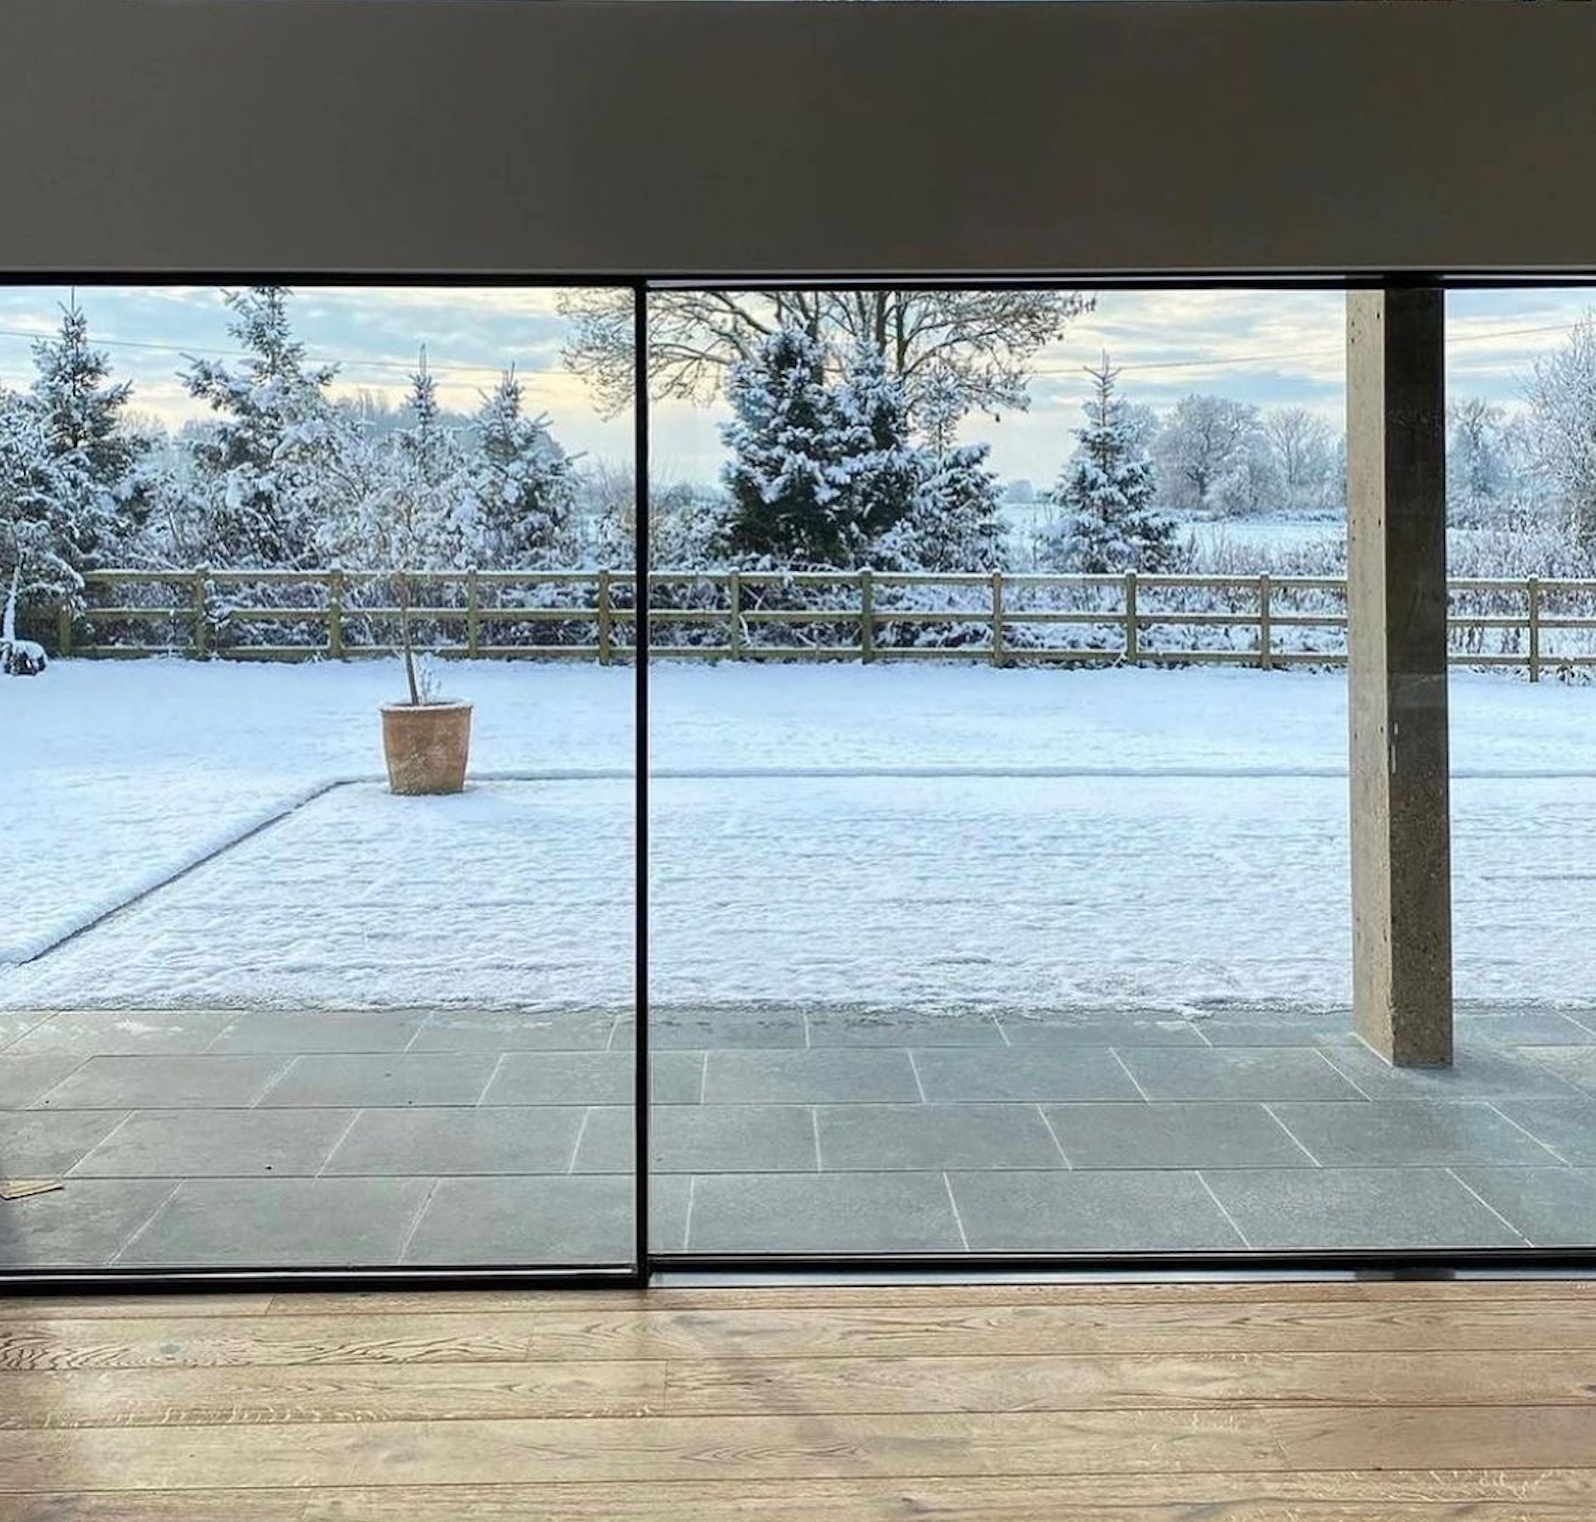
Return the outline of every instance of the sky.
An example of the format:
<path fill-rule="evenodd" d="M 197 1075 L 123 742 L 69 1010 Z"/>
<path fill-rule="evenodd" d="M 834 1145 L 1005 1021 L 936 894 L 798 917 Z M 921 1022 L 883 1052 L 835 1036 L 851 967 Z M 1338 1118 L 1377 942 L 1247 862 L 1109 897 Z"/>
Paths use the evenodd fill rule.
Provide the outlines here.
<path fill-rule="evenodd" d="M 1344 405 L 1343 300 L 1338 292 L 1263 290 L 1105 292 L 1036 362 L 1029 411 L 968 419 L 964 435 L 991 443 L 993 467 L 1006 479 L 1025 478 L 1040 486 L 1051 481 L 1070 452 L 1086 381 L 1081 368 L 1108 352 L 1126 398 L 1164 410 L 1189 391 L 1215 392 L 1263 407 L 1301 404 L 1340 424 Z M 566 329 L 552 291 L 503 288 L 305 288 L 295 290 L 292 317 L 312 360 L 340 363 L 335 392 L 371 390 L 399 402 L 422 343 L 446 407 L 471 411 L 505 366 L 516 365 L 530 409 L 548 413 L 555 435 L 568 450 L 614 462 L 630 461 L 632 420 L 601 417 L 582 379 L 563 367 L 561 351 Z M 133 408 L 172 426 L 203 413 L 177 378 L 185 357 L 234 353 L 221 290 L 209 286 L 82 287 L 78 292 L 94 342 L 107 350 L 117 375 L 134 383 Z M 1547 287 L 1448 294 L 1449 389 L 1453 397 L 1481 396 L 1512 407 L 1537 357 L 1558 344 L 1571 324 L 1596 304 L 1596 291 Z M 654 471 L 660 479 L 710 480 L 719 468 L 724 407 L 663 403 L 653 413 Z M 0 286 L 0 385 L 18 387 L 32 380 L 30 339 L 52 332 L 69 292 L 65 287 Z"/>

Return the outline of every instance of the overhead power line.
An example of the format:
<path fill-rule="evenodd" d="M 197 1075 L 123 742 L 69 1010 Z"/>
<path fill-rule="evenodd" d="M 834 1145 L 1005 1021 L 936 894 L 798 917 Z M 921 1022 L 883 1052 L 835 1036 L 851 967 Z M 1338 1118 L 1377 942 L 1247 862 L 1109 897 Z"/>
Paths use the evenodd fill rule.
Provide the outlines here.
<path fill-rule="evenodd" d="M 242 352 L 136 340 L 109 339 L 91 335 L 91 346 L 109 349 L 133 349 L 173 354 L 187 358 L 214 358 L 238 361 L 251 357 Z M 311 356 L 312 364 L 335 364 L 342 368 L 371 368 L 391 370 L 408 375 L 414 372 L 416 364 L 406 361 L 347 356 Z M 453 374 L 502 375 L 509 365 L 428 365 L 428 371 L 435 376 Z M 37 342 L 54 335 L 0 327 L 0 337 Z M 564 373 L 558 369 L 528 368 L 516 363 L 516 375 L 551 375 Z"/>
<path fill-rule="evenodd" d="M 1128 361 L 1114 368 L 1129 371 L 1210 369 L 1258 363 L 1274 363 L 1311 357 L 1324 357 L 1344 353 L 1344 344 L 1288 351 L 1222 356 L 1205 359 L 1169 361 Z M 1498 330 L 1447 337 L 1448 347 L 1482 343 L 1510 337 L 1569 332 L 1569 323 Z M 1064 375 L 1077 373 L 1075 369 L 1048 367 L 1034 370 L 1037 375 Z"/>

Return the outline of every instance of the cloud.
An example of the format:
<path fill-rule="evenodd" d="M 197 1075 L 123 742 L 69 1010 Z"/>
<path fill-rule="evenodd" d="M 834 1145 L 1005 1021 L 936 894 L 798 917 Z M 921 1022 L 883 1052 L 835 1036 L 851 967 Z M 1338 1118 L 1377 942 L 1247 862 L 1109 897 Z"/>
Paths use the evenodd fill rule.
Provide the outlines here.
<path fill-rule="evenodd" d="M 968 420 L 965 436 L 990 441 L 998 470 L 1044 483 L 1055 475 L 1071 449 L 1086 383 L 1083 368 L 1109 352 L 1128 398 L 1163 410 L 1192 390 L 1213 391 L 1263 407 L 1301 404 L 1339 424 L 1344 408 L 1344 296 L 1335 290 L 1161 289 L 1102 291 L 1095 306 L 1037 359 L 1030 411 Z M 566 332 L 555 291 L 541 287 L 335 286 L 297 287 L 293 304 L 297 329 L 313 359 L 339 361 L 338 394 L 370 390 L 398 403 L 423 342 L 446 407 L 470 411 L 507 365 L 516 364 L 530 408 L 550 413 L 557 436 L 571 449 L 618 461 L 631 459 L 632 421 L 600 418 L 585 383 L 565 369 L 560 355 Z M 134 408 L 173 426 L 204 412 L 177 378 L 186 354 L 231 353 L 223 291 L 209 286 L 79 287 L 95 340 L 106 345 L 118 374 L 134 381 Z M 1448 383 L 1454 395 L 1477 395 L 1512 405 L 1533 365 L 1596 300 L 1592 291 L 1541 286 L 1502 290 L 1453 291 L 1448 293 Z M 653 412 L 654 469 L 661 477 L 714 478 L 722 455 L 719 431 L 725 408 L 659 404 Z M 0 286 L 0 384 L 25 387 L 32 379 L 31 339 L 54 331 L 65 286 Z"/>

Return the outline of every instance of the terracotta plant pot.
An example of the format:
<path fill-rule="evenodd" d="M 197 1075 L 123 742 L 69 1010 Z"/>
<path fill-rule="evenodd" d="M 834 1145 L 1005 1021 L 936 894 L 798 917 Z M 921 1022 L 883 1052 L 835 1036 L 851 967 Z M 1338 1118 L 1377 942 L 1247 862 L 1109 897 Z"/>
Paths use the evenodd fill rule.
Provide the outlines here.
<path fill-rule="evenodd" d="M 384 748 L 391 792 L 403 795 L 450 794 L 463 791 L 469 751 L 472 704 L 461 702 L 438 702 L 418 705 L 392 704 L 382 706 Z"/>

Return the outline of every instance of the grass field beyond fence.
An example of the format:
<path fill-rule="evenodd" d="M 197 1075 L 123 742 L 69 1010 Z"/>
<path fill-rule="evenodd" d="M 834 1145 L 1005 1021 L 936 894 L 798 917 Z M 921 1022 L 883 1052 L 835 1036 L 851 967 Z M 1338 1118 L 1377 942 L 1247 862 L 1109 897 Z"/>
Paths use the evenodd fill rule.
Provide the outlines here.
<path fill-rule="evenodd" d="M 1343 578 L 1215 575 L 690 571 L 661 570 L 648 576 L 651 655 L 704 660 L 880 661 L 914 659 L 966 660 L 994 664 L 1231 664 L 1261 667 L 1332 666 L 1346 662 L 1346 586 Z M 126 658 L 160 654 L 282 661 L 359 658 L 393 653 L 400 615 L 392 571 L 331 569 L 319 571 L 199 568 L 191 570 L 100 570 L 88 574 L 81 607 L 60 609 L 55 633 L 58 653 L 93 658 Z M 442 657 L 619 661 L 636 655 L 636 575 L 601 569 L 528 571 L 474 570 L 408 573 L 420 593 L 410 612 L 421 646 Z M 1549 672 L 1596 665 L 1596 581 L 1528 578 L 1449 581 L 1451 655 L 1456 664 L 1523 669 L 1532 681 Z"/>

